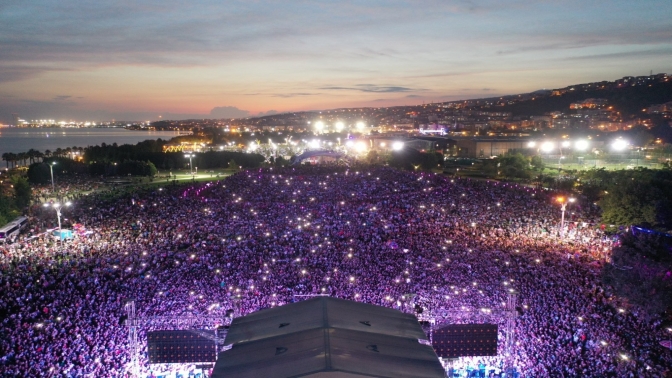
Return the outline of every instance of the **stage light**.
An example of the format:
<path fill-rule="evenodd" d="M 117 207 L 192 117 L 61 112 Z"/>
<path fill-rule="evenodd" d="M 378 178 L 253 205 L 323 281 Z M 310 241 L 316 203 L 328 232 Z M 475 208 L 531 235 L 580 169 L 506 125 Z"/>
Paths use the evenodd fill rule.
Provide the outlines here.
<path fill-rule="evenodd" d="M 620 138 L 615 140 L 614 140 L 611 145 L 612 149 L 616 151 L 621 151 L 625 150 L 628 146 L 629 144 L 627 141 Z"/>
<path fill-rule="evenodd" d="M 580 151 L 584 151 L 588 149 L 589 145 L 589 142 L 586 140 L 577 140 L 574 145 L 576 150 Z"/>
<path fill-rule="evenodd" d="M 540 147 L 542 151 L 548 153 L 552 151 L 555 147 L 553 142 L 547 141 L 545 142 L 543 142 Z"/>

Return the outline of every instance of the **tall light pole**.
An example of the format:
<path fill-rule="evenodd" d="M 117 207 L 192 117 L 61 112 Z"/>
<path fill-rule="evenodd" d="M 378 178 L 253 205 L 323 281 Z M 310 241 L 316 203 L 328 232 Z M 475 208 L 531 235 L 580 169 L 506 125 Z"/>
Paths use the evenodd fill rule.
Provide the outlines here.
<path fill-rule="evenodd" d="M 57 163 L 54 161 L 52 161 L 49 165 L 51 175 L 52 191 L 52 195 L 54 194 L 55 190 L 54 180 L 53 171 L 53 166 Z"/>
<path fill-rule="evenodd" d="M 568 198 L 567 200 L 563 197 L 559 197 L 558 196 L 557 201 L 561 203 L 561 220 L 560 229 L 561 239 L 565 239 L 564 238 L 565 231 L 564 222 L 566 207 L 568 202 L 572 203 L 576 200 L 573 198 Z"/>
<path fill-rule="evenodd" d="M 189 158 L 190 173 L 193 177 L 192 159 L 194 156 L 195 158 L 195 154 L 191 153 L 187 153 L 189 154 L 185 154 L 185 158 Z"/>
<path fill-rule="evenodd" d="M 60 238 L 62 237 L 61 232 L 61 208 L 64 206 L 68 207 L 73 203 L 69 202 L 64 203 L 66 204 L 61 204 L 57 202 L 52 204 L 47 203 L 42 206 L 47 207 L 53 207 L 56 211 L 58 223 L 59 237 Z"/>

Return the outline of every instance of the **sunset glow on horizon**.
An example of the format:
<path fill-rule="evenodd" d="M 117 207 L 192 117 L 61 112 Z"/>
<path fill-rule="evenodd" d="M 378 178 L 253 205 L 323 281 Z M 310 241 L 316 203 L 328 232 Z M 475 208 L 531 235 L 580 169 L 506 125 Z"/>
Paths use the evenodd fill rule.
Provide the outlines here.
<path fill-rule="evenodd" d="M 395 1 L 315 2 L 282 1 L 234 2 L 205 1 L 191 4 L 178 1 L 107 2 L 45 1 L 25 2 L 10 0 L 0 4 L 0 123 L 10 121 L 13 112 L 26 119 L 55 118 L 106 120 L 112 119 L 141 120 L 244 117 L 281 112 L 356 107 L 408 105 L 515 94 L 603 80 L 614 80 L 624 76 L 672 71 L 672 2 L 659 0 L 635 2 L 537 1 Z"/>

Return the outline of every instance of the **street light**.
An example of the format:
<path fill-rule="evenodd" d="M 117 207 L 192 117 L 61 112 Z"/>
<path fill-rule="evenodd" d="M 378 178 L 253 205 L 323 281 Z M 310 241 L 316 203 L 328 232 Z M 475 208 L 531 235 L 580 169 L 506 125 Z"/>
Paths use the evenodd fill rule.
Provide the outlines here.
<path fill-rule="evenodd" d="M 187 153 L 189 154 L 185 154 L 185 158 L 189 158 L 190 173 L 193 177 L 192 159 L 194 156 L 195 158 L 195 154 L 191 153 Z"/>
<path fill-rule="evenodd" d="M 52 204 L 46 203 L 42 206 L 47 207 L 53 207 L 56 211 L 57 216 L 59 233 L 59 238 L 61 235 L 60 236 L 61 229 L 61 208 L 64 206 L 68 207 L 73 203 L 69 202 L 64 203 L 66 204 L 61 205 L 61 204 L 57 202 Z"/>
<path fill-rule="evenodd" d="M 564 229 L 565 231 L 564 222 L 565 214 L 567 203 L 567 202 L 571 203 L 572 203 L 576 200 L 573 198 L 568 198 L 566 202 L 565 197 L 559 197 L 558 196 L 557 201 L 561 203 L 561 223 L 560 225 L 561 239 L 564 239 Z"/>
<path fill-rule="evenodd" d="M 52 195 L 53 195 L 55 191 L 54 181 L 53 170 L 53 166 L 58 163 L 54 161 L 52 161 L 49 165 L 51 175 L 52 191 Z"/>

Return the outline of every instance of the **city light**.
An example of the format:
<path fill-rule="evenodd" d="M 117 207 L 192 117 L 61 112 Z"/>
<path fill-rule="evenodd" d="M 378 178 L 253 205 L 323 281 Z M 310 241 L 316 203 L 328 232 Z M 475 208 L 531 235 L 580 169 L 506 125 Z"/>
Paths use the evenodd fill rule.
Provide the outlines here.
<path fill-rule="evenodd" d="M 315 124 L 315 128 L 317 131 L 321 131 L 323 130 L 325 126 L 323 122 L 321 121 L 317 121 Z"/>
<path fill-rule="evenodd" d="M 392 143 L 392 150 L 397 151 L 399 151 L 403 149 L 404 145 L 404 143 L 400 141 L 396 141 Z"/>
<path fill-rule="evenodd" d="M 336 131 L 340 131 L 339 132 L 343 130 L 344 128 L 344 123 L 340 121 L 335 123 L 335 127 Z"/>
<path fill-rule="evenodd" d="M 355 148 L 356 150 L 361 153 L 365 152 L 367 150 L 367 146 L 366 142 L 362 141 L 358 141 L 357 143 L 356 141 Z"/>
<path fill-rule="evenodd" d="M 360 121 L 361 122 L 357 122 L 356 127 L 359 131 L 363 131 L 365 127 L 365 123 Z"/>
<path fill-rule="evenodd" d="M 579 151 L 585 151 L 587 150 L 589 146 L 589 142 L 586 140 L 582 140 L 584 139 L 580 140 L 576 140 L 574 145 L 575 149 Z"/>
<path fill-rule="evenodd" d="M 540 147 L 541 149 L 541 151 L 548 153 L 554 150 L 555 147 L 553 142 L 547 141 L 545 142 L 543 142 Z"/>
<path fill-rule="evenodd" d="M 622 151 L 626 149 L 629 145 L 629 143 L 625 140 L 620 138 L 615 140 L 614 140 L 611 145 L 612 149 L 616 151 Z"/>

